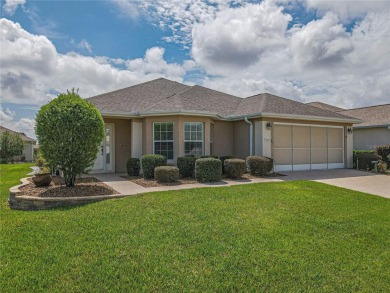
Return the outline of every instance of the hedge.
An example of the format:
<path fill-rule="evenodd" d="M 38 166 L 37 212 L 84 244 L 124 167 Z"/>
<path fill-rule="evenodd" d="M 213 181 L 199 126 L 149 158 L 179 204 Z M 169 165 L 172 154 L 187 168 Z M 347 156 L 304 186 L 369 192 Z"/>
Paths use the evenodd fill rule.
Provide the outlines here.
<path fill-rule="evenodd" d="M 157 181 L 161 183 L 168 183 L 177 181 L 179 178 L 179 170 L 177 167 L 171 166 L 159 166 L 154 169 L 154 176 Z"/>
<path fill-rule="evenodd" d="M 264 176 L 272 171 L 273 167 L 273 159 L 268 157 L 260 156 L 250 156 L 246 158 L 246 162 L 248 166 L 251 175 L 253 175 Z"/>
<path fill-rule="evenodd" d="M 154 177 L 154 169 L 159 166 L 165 166 L 167 162 L 167 158 L 165 156 L 152 154 L 148 154 L 141 157 L 141 164 L 143 172 L 143 177 L 146 179 L 153 179 Z"/>
<path fill-rule="evenodd" d="M 244 173 L 245 175 L 246 169 L 246 164 L 245 160 L 239 159 L 226 159 L 224 162 L 224 167 L 226 176 L 229 178 L 241 178 Z"/>
<path fill-rule="evenodd" d="M 224 161 L 228 159 L 232 159 L 235 157 L 231 156 L 220 156 L 220 159 L 222 163 L 222 174 L 226 174 L 225 173 Z"/>
<path fill-rule="evenodd" d="M 375 154 L 375 150 L 353 150 L 353 168 L 356 169 L 357 169 L 357 155 L 360 154 Z"/>
<path fill-rule="evenodd" d="M 178 157 L 177 160 L 177 168 L 178 166 L 180 176 L 184 178 L 190 177 L 194 177 L 195 173 L 195 163 L 197 159 L 196 157 Z"/>
<path fill-rule="evenodd" d="M 140 172 L 140 159 L 136 158 L 129 158 L 127 162 L 127 172 L 129 176 L 139 176 Z"/>
<path fill-rule="evenodd" d="M 195 175 L 197 180 L 201 182 L 216 182 L 221 181 L 222 171 L 222 164 L 221 160 L 213 158 L 202 158 L 195 161 Z"/>
<path fill-rule="evenodd" d="M 213 158 L 218 159 L 220 158 L 216 155 L 203 155 L 205 156 L 200 156 L 200 158 Z"/>
<path fill-rule="evenodd" d="M 364 170 L 372 170 L 374 167 L 374 163 L 373 165 L 372 161 L 377 161 L 381 160 L 381 156 L 375 154 L 369 153 L 360 153 L 356 155 L 357 157 L 357 169 Z"/>

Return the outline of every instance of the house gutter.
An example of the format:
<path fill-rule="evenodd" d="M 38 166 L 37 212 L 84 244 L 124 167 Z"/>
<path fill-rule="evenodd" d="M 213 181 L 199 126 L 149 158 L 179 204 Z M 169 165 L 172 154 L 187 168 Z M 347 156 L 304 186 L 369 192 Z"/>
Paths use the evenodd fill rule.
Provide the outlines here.
<path fill-rule="evenodd" d="M 247 116 L 244 117 L 245 122 L 249 124 L 250 126 L 250 135 L 249 139 L 250 147 L 250 156 L 254 155 L 253 154 L 253 122 L 249 121 Z"/>

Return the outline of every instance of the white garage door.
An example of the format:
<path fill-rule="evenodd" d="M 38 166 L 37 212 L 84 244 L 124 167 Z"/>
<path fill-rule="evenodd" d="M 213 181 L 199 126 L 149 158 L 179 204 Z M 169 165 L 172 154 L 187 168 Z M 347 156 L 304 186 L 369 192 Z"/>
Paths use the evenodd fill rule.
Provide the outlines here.
<path fill-rule="evenodd" d="M 273 157 L 275 161 L 275 171 L 324 169 L 344 168 L 344 154 L 343 127 L 309 125 L 273 123 Z"/>

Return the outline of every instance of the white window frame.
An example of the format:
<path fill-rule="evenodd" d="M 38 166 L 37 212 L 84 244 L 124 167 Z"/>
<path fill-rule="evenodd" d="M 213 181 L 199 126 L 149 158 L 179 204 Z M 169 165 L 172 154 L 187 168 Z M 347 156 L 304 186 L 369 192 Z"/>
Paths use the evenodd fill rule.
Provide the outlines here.
<path fill-rule="evenodd" d="M 172 142 L 172 150 L 173 154 L 171 159 L 167 157 L 167 160 L 172 161 L 173 161 L 175 156 L 174 147 L 174 139 L 170 140 L 155 140 L 155 126 L 156 124 L 160 124 L 164 123 L 166 124 L 170 123 L 172 124 L 172 128 L 173 136 L 174 138 L 174 122 L 166 121 L 161 121 L 159 122 L 153 122 L 152 128 L 153 134 L 153 154 L 157 154 L 155 152 L 155 142 Z M 160 132 L 161 134 L 161 129 Z"/>
<path fill-rule="evenodd" d="M 198 142 L 202 143 L 201 152 L 201 156 L 203 156 L 205 152 L 205 126 L 203 122 L 184 122 L 183 128 L 184 134 L 184 154 L 187 155 L 185 152 L 186 152 L 185 147 L 186 142 Z M 202 126 L 202 140 L 197 140 L 199 139 L 194 140 L 190 139 L 186 139 L 186 129 L 185 131 L 186 124 L 190 124 L 190 130 L 191 128 L 191 124 L 201 124 Z M 191 129 L 190 131 L 190 138 L 191 136 Z"/>

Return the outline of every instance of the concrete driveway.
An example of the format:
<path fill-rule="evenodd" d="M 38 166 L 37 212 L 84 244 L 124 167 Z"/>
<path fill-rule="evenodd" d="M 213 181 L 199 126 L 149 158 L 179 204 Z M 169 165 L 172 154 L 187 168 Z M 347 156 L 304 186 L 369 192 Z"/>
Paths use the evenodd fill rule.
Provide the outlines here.
<path fill-rule="evenodd" d="M 285 181 L 294 180 L 310 180 L 325 183 L 331 185 L 380 196 L 390 198 L 390 175 L 377 174 L 349 169 L 335 169 L 333 170 L 323 170 L 303 171 L 281 172 L 282 174 L 287 175 L 281 179 Z"/>

